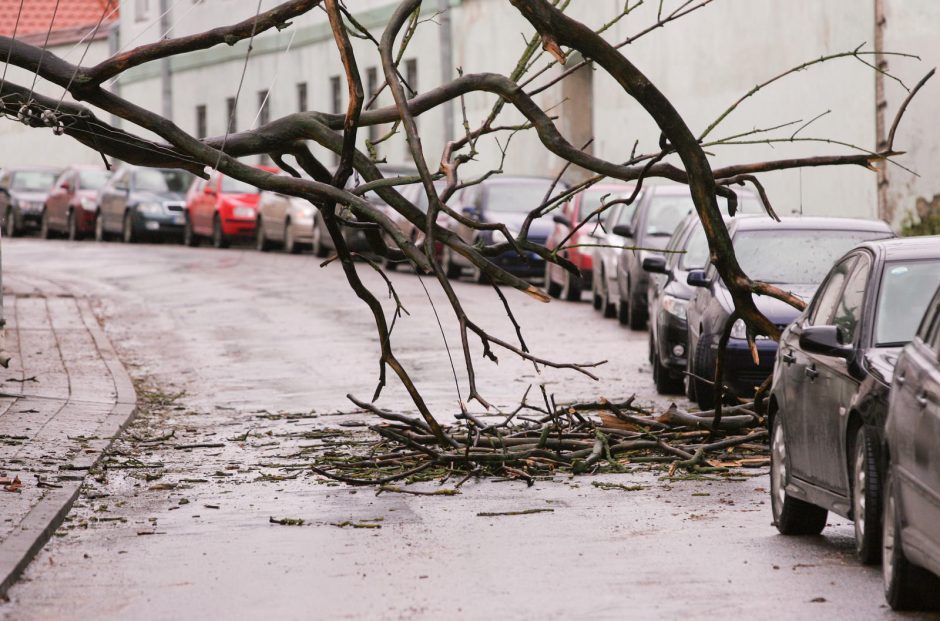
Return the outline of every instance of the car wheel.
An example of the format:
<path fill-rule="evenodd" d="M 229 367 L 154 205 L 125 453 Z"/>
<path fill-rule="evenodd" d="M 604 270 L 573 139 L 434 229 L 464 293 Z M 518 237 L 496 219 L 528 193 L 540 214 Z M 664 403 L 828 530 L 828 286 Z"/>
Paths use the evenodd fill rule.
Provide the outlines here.
<path fill-rule="evenodd" d="M 382 257 L 381 263 L 383 270 L 389 272 L 396 272 L 399 262 L 391 259 L 387 256 Z M 389 252 L 391 252 L 391 248 L 389 244 Z"/>
<path fill-rule="evenodd" d="M 692 367 L 692 372 L 695 377 L 691 378 L 695 384 L 695 398 L 700 408 L 705 409 L 710 409 L 714 406 L 715 396 L 715 392 L 713 384 L 709 381 L 714 377 L 714 362 L 711 358 L 711 354 L 709 348 L 704 339 L 700 338 L 695 351 L 694 363 Z"/>
<path fill-rule="evenodd" d="M 328 255 L 328 251 L 325 245 L 323 237 L 324 233 L 319 217 L 317 218 L 314 223 L 312 234 L 312 248 L 314 255 L 320 258 L 324 258 Z M 286 236 L 285 238 L 285 244 L 286 242 Z"/>
<path fill-rule="evenodd" d="M 449 246 L 445 246 L 443 252 L 441 260 L 442 265 L 445 271 L 446 277 L 449 279 L 458 279 L 462 274 L 462 267 L 453 262 L 452 255 L 452 250 Z"/>
<path fill-rule="evenodd" d="M 788 535 L 819 535 L 825 527 L 828 511 L 820 507 L 792 497 L 787 494 L 785 488 L 787 483 L 789 467 L 785 435 L 780 413 L 773 417 L 771 436 L 771 505 L 774 523 L 781 534 Z"/>
<path fill-rule="evenodd" d="M 693 357 L 687 353 L 686 362 L 686 372 L 683 379 L 685 390 L 685 394 L 688 399 L 693 402 L 697 402 L 697 398 L 695 390 L 695 382 L 693 376 L 694 371 L 693 366 Z M 690 333 L 687 331 L 686 339 L 687 349 L 691 341 Z"/>
<path fill-rule="evenodd" d="M 134 233 L 131 214 L 129 211 L 124 214 L 122 229 L 122 242 L 129 244 L 136 243 L 136 237 Z"/>
<path fill-rule="evenodd" d="M 615 304 L 611 302 L 609 292 L 609 287 L 606 281 L 606 276 L 602 276 L 602 314 L 604 318 L 614 318 L 617 314 L 617 309 Z"/>
<path fill-rule="evenodd" d="M 616 314 L 618 321 L 621 325 L 627 325 L 629 322 L 629 307 L 628 302 L 619 297 L 616 306 Z"/>
<path fill-rule="evenodd" d="M 77 219 L 74 209 L 68 212 L 67 221 L 67 238 L 71 241 L 79 241 L 82 237 L 82 233 L 78 230 Z"/>
<path fill-rule="evenodd" d="M 94 224 L 95 238 L 95 242 L 102 242 L 106 241 L 107 236 L 104 227 L 104 219 L 102 214 L 100 210 L 96 212 Z"/>
<path fill-rule="evenodd" d="M 632 294 L 631 288 L 628 287 L 628 294 L 627 299 L 628 301 L 629 329 L 637 331 L 643 330 L 646 326 L 646 319 L 645 314 L 640 304 L 636 303 Z"/>
<path fill-rule="evenodd" d="M 11 238 L 17 236 L 19 232 L 16 223 L 14 210 L 12 208 L 8 208 L 5 215 L 5 235 Z"/>
<path fill-rule="evenodd" d="M 213 248 L 220 249 L 229 248 L 230 242 L 223 232 L 220 218 L 218 214 L 215 214 L 213 218 L 213 234 L 212 238 Z"/>
<path fill-rule="evenodd" d="M 881 482 L 876 451 L 877 447 L 877 440 L 870 428 L 863 425 L 858 431 L 854 441 L 854 454 L 852 458 L 852 504 L 857 556 L 863 564 L 877 564 L 881 559 L 881 495 Z"/>
<path fill-rule="evenodd" d="M 48 216 L 48 212 L 47 208 L 44 208 L 41 214 L 40 219 L 40 223 L 39 238 L 46 240 L 51 239 L 52 234 L 49 228 Z"/>
<path fill-rule="evenodd" d="M 265 231 L 265 227 L 262 219 L 259 218 L 256 222 L 256 242 L 255 246 L 258 251 L 263 252 L 269 252 L 272 248 L 272 242 L 267 237 Z"/>
<path fill-rule="evenodd" d="M 183 244 L 188 247 L 195 247 L 199 245 L 200 241 L 193 229 L 191 220 L 188 211 L 185 215 L 183 237 Z"/>
<path fill-rule="evenodd" d="M 576 281 L 568 271 L 564 269 L 564 279 L 561 288 L 560 297 L 566 301 L 579 302 L 581 299 L 582 288 L 581 290 L 580 282 Z"/>
<path fill-rule="evenodd" d="M 471 265 L 471 278 L 474 283 L 481 284 L 487 284 L 491 282 L 489 276 L 480 268 L 475 265 Z"/>
<path fill-rule="evenodd" d="M 882 520 L 882 569 L 886 602 L 895 610 L 917 610 L 937 607 L 940 596 L 940 580 L 930 572 L 909 562 L 904 555 L 901 536 L 901 523 L 898 504 L 898 494 L 896 478 L 890 467 L 886 468 L 884 503 L 884 512 Z"/>
<path fill-rule="evenodd" d="M 671 370 L 663 365 L 658 354 L 656 346 L 653 340 L 651 330 L 650 343 L 650 355 L 653 372 L 654 383 L 658 394 L 682 394 L 684 388 L 682 379 L 674 377 Z"/>
<path fill-rule="evenodd" d="M 548 295 L 554 298 L 559 298 L 562 291 L 561 285 L 555 283 L 551 278 L 550 264 L 546 262 L 544 273 L 544 285 Z"/>
<path fill-rule="evenodd" d="M 604 305 L 604 301 L 602 296 L 600 294 L 595 288 L 592 294 L 592 305 L 594 309 L 599 311 L 603 309 Z"/>
<path fill-rule="evenodd" d="M 284 238 L 283 248 L 286 253 L 293 254 L 299 254 L 301 249 L 294 236 L 293 229 L 289 220 L 285 224 L 283 240 Z"/>

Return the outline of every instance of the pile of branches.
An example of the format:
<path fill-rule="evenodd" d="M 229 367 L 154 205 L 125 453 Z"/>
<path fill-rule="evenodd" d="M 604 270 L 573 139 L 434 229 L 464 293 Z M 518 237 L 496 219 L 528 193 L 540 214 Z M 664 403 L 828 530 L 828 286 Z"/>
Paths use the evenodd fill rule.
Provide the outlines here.
<path fill-rule="evenodd" d="M 311 470 L 325 477 L 353 485 L 383 485 L 402 480 L 409 482 L 464 475 L 457 486 L 476 476 L 504 477 L 524 480 L 531 486 L 536 478 L 561 473 L 580 474 L 630 471 L 633 464 L 652 464 L 667 470 L 670 477 L 680 469 L 691 475 L 726 472 L 735 467 L 768 465 L 765 422 L 750 403 L 724 408 L 724 415 L 714 429 L 714 411 L 688 412 L 673 404 L 659 415 L 635 404 L 634 396 L 616 404 L 603 398 L 596 402 L 540 407 L 523 402 L 515 411 L 490 424 L 468 412 L 457 415 L 457 423 L 441 427 L 443 440 L 422 419 L 391 412 L 354 400 L 356 404 L 384 420 L 369 429 L 380 437 L 357 456 L 324 455 Z"/>

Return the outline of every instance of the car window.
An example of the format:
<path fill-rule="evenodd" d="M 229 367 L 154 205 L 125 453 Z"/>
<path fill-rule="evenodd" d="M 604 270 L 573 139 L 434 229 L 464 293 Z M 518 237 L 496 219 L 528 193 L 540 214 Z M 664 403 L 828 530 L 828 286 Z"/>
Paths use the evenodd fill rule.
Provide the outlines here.
<path fill-rule="evenodd" d="M 541 205 L 552 186 L 552 180 L 535 180 L 518 183 L 493 183 L 486 186 L 486 209 L 490 211 L 509 213 L 527 213 Z M 554 188 L 553 194 L 563 192 L 564 188 L 559 185 Z"/>
<path fill-rule="evenodd" d="M 816 296 L 813 309 L 809 320 L 810 325 L 830 325 L 835 312 L 836 307 L 839 302 L 846 278 L 854 265 L 857 258 L 853 256 L 837 264 L 831 271 L 824 284 Z"/>
<path fill-rule="evenodd" d="M 575 216 L 579 222 L 601 207 L 602 199 L 604 203 L 622 199 L 628 199 L 632 193 L 632 189 L 626 186 L 623 191 L 615 191 L 608 188 L 603 190 L 595 189 L 585 190 L 582 194 L 582 198 L 580 202 L 579 211 Z M 615 207 L 608 208 L 607 213 L 615 211 Z"/>
<path fill-rule="evenodd" d="M 28 192 L 33 191 L 41 192 L 50 190 L 55 182 L 56 176 L 55 172 L 30 170 L 28 171 L 18 171 L 13 174 L 12 182 L 10 188 L 11 190 Z"/>
<path fill-rule="evenodd" d="M 646 226 L 646 235 L 671 235 L 684 217 L 694 212 L 695 208 L 691 195 L 654 195 L 650 203 Z M 750 214 L 764 214 L 763 206 L 758 199 L 750 195 L 739 195 L 737 213 Z M 727 199 L 721 197 L 717 197 L 719 208 L 724 216 L 729 216 Z"/>
<path fill-rule="evenodd" d="M 842 329 L 844 343 L 853 343 L 856 337 L 861 316 L 870 268 L 870 261 L 862 255 L 857 262 L 846 282 L 842 295 L 838 298 L 832 323 Z"/>
<path fill-rule="evenodd" d="M 78 172 L 79 187 L 84 190 L 100 190 L 105 184 L 110 176 L 107 170 L 82 170 Z"/>
<path fill-rule="evenodd" d="M 680 267 L 684 270 L 702 269 L 708 266 L 709 262 L 710 254 L 707 237 L 701 224 L 696 224 L 694 229 L 686 244 L 685 251 L 680 260 Z"/>
<path fill-rule="evenodd" d="M 156 169 L 140 168 L 135 173 L 135 189 L 138 191 L 146 191 L 159 193 L 170 192 L 185 192 L 191 179 L 190 175 L 183 171 L 172 169 Z"/>
<path fill-rule="evenodd" d="M 889 262 L 885 265 L 878 305 L 875 334 L 875 347 L 891 347 L 902 346 L 911 341 L 918 328 L 933 294 L 940 283 L 940 260 L 930 260 Z"/>
<path fill-rule="evenodd" d="M 779 229 L 772 225 L 767 229 L 739 231 L 734 237 L 733 244 L 739 263 L 747 275 L 753 279 L 775 284 L 802 285 L 817 285 L 822 281 L 836 259 L 863 241 L 887 237 L 886 233 L 874 231 L 827 230 L 811 229 Z"/>
<path fill-rule="evenodd" d="M 239 180 L 223 175 L 221 185 L 221 193 L 240 194 L 257 194 L 261 191 L 257 187 Z"/>

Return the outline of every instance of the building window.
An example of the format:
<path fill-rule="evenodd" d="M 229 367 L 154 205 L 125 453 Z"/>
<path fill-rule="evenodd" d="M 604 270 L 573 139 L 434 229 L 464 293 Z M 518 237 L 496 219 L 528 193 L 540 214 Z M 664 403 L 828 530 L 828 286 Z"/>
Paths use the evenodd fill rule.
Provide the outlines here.
<path fill-rule="evenodd" d="M 237 131 L 237 117 L 236 100 L 234 97 L 226 98 L 227 122 L 227 131 L 230 133 Z"/>
<path fill-rule="evenodd" d="M 409 59 L 405 61 L 405 78 L 412 97 L 416 95 L 418 91 L 418 82 L 417 59 Z"/>
<path fill-rule="evenodd" d="M 338 114 L 341 112 L 342 104 L 341 85 L 340 76 L 332 76 L 330 80 L 331 108 L 330 106 L 331 113 Z"/>
<path fill-rule="evenodd" d="M 308 109 L 308 98 L 307 83 L 303 82 L 297 84 L 297 94 L 298 112 L 306 112 Z"/>
<path fill-rule="evenodd" d="M 150 10 L 150 0 L 135 0 L 135 12 L 134 17 L 137 22 L 145 21 L 149 18 Z"/>
<path fill-rule="evenodd" d="M 257 92 L 258 110 L 258 123 L 260 127 L 270 122 L 270 107 L 269 90 L 262 90 Z"/>
<path fill-rule="evenodd" d="M 376 67 L 369 67 L 366 72 L 366 91 L 365 95 L 367 104 L 370 102 L 377 92 L 378 88 L 378 72 Z M 379 131 L 379 125 L 370 125 L 368 128 L 368 140 L 373 143 L 379 138 L 378 129 Z"/>
<path fill-rule="evenodd" d="M 207 135 L 207 109 L 206 105 L 198 105 L 196 108 L 196 137 L 203 140 Z"/>

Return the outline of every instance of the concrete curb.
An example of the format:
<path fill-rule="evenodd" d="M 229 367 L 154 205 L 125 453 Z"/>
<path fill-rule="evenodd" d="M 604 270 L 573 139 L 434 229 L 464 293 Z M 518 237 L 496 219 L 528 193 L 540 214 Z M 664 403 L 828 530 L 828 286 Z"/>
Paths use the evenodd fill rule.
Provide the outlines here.
<path fill-rule="evenodd" d="M 29 512 L 9 536 L 0 543 L 0 597 L 4 597 L 6 593 L 62 523 L 76 500 L 84 480 L 79 481 L 64 481 L 61 488 L 49 490 Z M 104 422 L 99 425 L 96 435 L 101 439 L 88 444 L 96 450 L 90 453 L 82 453 L 72 464 L 77 470 L 86 472 L 99 462 L 114 440 L 131 421 L 136 413 L 136 393 L 130 377 L 96 319 L 86 299 L 77 300 L 82 321 L 92 338 L 113 379 L 116 392 L 114 405 Z"/>

